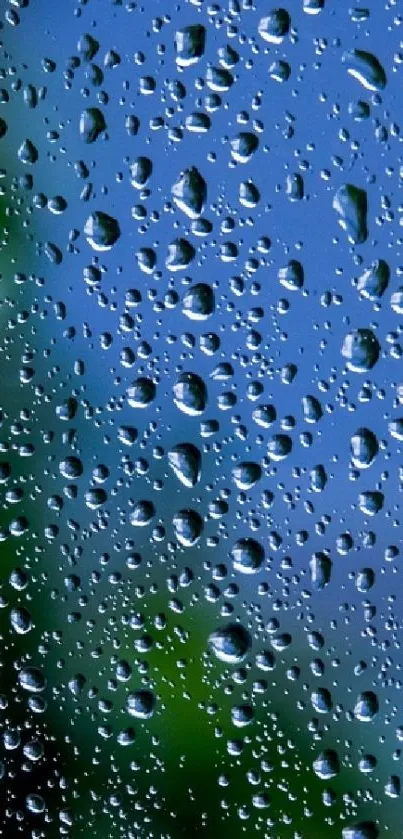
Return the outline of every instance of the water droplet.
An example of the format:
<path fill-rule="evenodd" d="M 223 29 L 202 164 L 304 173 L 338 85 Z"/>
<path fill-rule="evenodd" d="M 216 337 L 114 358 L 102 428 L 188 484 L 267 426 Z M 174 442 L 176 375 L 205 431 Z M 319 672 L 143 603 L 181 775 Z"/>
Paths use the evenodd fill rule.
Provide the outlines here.
<path fill-rule="evenodd" d="M 332 570 L 332 562 L 329 556 L 322 552 L 317 552 L 312 555 L 310 562 L 311 583 L 313 588 L 317 590 L 322 590 L 329 584 Z"/>
<path fill-rule="evenodd" d="M 109 251 L 120 237 L 120 228 L 117 220 L 113 217 L 101 211 L 96 211 L 89 216 L 84 227 L 84 232 L 87 240 L 94 250 L 100 252 Z"/>
<path fill-rule="evenodd" d="M 282 434 L 276 434 L 269 440 L 267 448 L 269 456 L 275 461 L 279 461 L 284 459 L 292 452 L 292 440 L 288 435 Z"/>
<path fill-rule="evenodd" d="M 278 278 L 281 284 L 290 291 L 296 291 L 303 287 L 304 281 L 304 272 L 302 264 L 296 260 L 292 260 L 284 267 L 279 269 L 278 274 Z"/>
<path fill-rule="evenodd" d="M 217 658 L 223 662 L 231 664 L 236 664 L 244 660 L 248 653 L 251 646 L 251 637 L 249 633 L 241 624 L 235 623 L 230 623 L 211 633 L 209 637 L 209 644 Z"/>
<path fill-rule="evenodd" d="M 347 362 L 348 369 L 354 372 L 367 372 L 373 368 L 378 360 L 380 352 L 380 345 L 375 335 L 372 330 L 365 328 L 361 328 L 347 334 L 344 339 L 341 352 Z"/>
<path fill-rule="evenodd" d="M 205 383 L 196 373 L 182 373 L 177 380 L 173 388 L 174 398 L 174 402 L 177 408 L 185 414 L 192 416 L 198 416 L 204 412 L 207 402 L 207 391 Z"/>
<path fill-rule="evenodd" d="M 192 444 L 188 443 L 183 443 L 175 446 L 168 452 L 168 462 L 176 475 L 183 485 L 190 488 L 195 486 L 200 479 L 201 469 L 201 454 L 198 448 Z"/>
<path fill-rule="evenodd" d="M 385 795 L 391 798 L 396 798 L 400 797 L 401 785 L 400 778 L 396 775 L 391 775 L 385 785 Z"/>
<path fill-rule="evenodd" d="M 365 297 L 371 300 L 377 300 L 382 296 L 389 283 L 390 270 L 388 265 L 382 258 L 374 261 L 370 267 L 360 276 L 357 286 L 358 291 Z"/>
<path fill-rule="evenodd" d="M 261 567 L 265 558 L 265 553 L 261 544 L 255 540 L 249 537 L 245 537 L 237 540 L 231 550 L 231 557 L 234 569 L 239 572 L 245 574 L 255 574 Z"/>
<path fill-rule="evenodd" d="M 366 240 L 368 235 L 367 222 L 367 194 L 365 190 L 351 184 L 343 184 L 336 192 L 333 199 L 333 208 L 339 216 L 339 223 L 342 228 L 347 234 L 349 241 L 353 244 L 361 244 Z"/>
<path fill-rule="evenodd" d="M 245 727 L 253 721 L 254 717 L 254 713 L 253 709 L 250 705 L 246 704 L 236 705 L 231 708 L 231 720 L 234 726 L 241 728 Z"/>
<path fill-rule="evenodd" d="M 202 214 L 207 196 L 207 185 L 197 168 L 194 166 L 183 171 L 172 187 L 172 196 L 177 207 L 191 219 L 196 219 Z"/>
<path fill-rule="evenodd" d="M 89 144 L 93 143 L 106 128 L 106 124 L 104 116 L 101 110 L 95 107 L 89 107 L 91 108 L 84 109 L 80 118 L 79 130 L 81 138 L 83 139 L 85 143 Z"/>
<path fill-rule="evenodd" d="M 145 500 L 141 500 L 135 504 L 130 516 L 130 522 L 133 526 L 142 527 L 150 524 L 155 514 L 155 508 L 152 502 Z"/>
<path fill-rule="evenodd" d="M 60 462 L 59 466 L 59 470 L 61 475 L 68 480 L 73 480 L 79 477 L 83 474 L 83 465 L 80 459 L 74 456 L 68 456 Z"/>
<path fill-rule="evenodd" d="M 173 524 L 176 537 L 179 543 L 185 547 L 193 546 L 200 538 L 203 528 L 203 521 L 199 514 L 195 511 L 190 509 L 184 509 L 177 512 L 173 518 Z"/>
<path fill-rule="evenodd" d="M 188 289 L 184 296 L 182 306 L 182 311 L 189 319 L 197 321 L 205 320 L 213 314 L 214 310 L 214 294 L 211 286 L 205 283 L 198 283 Z"/>
<path fill-rule="evenodd" d="M 34 693 L 42 692 L 46 686 L 46 679 L 40 670 L 35 667 L 25 667 L 18 673 L 18 678 L 20 686 L 27 691 Z"/>
<path fill-rule="evenodd" d="M 206 32 L 205 27 L 200 24 L 194 24 L 185 27 L 177 31 L 175 37 L 176 61 L 179 66 L 186 68 L 198 62 L 203 55 L 205 50 Z"/>
<path fill-rule="evenodd" d="M 269 43 L 275 44 L 277 45 L 281 43 L 289 31 L 291 23 L 288 11 L 283 8 L 274 8 L 267 16 L 260 19 L 258 29 L 260 36 Z"/>
<path fill-rule="evenodd" d="M 240 132 L 231 142 L 231 155 L 234 160 L 239 163 L 247 163 L 250 159 L 258 147 L 258 137 L 254 134 L 250 132 Z"/>
<path fill-rule="evenodd" d="M 148 690 L 140 690 L 129 694 L 127 698 L 126 711 L 132 716 L 136 718 L 145 720 L 149 719 L 153 716 L 155 705 L 155 698 L 153 693 Z"/>
<path fill-rule="evenodd" d="M 18 150 L 18 158 L 22 163 L 31 165 L 36 163 L 39 157 L 37 148 L 30 139 L 26 139 L 21 145 Z"/>
<path fill-rule="evenodd" d="M 334 750 L 328 749 L 320 753 L 321 754 L 313 761 L 313 770 L 318 777 L 323 780 L 328 780 L 339 774 L 340 770 L 340 764 L 338 754 Z"/>
<path fill-rule="evenodd" d="M 379 711 L 379 706 L 378 699 L 375 693 L 371 691 L 364 691 L 358 695 L 354 709 L 354 717 L 361 722 L 371 722 Z"/>
<path fill-rule="evenodd" d="M 359 507 L 361 511 L 368 515 L 373 516 L 377 514 L 382 510 L 384 503 L 384 496 L 382 492 L 369 490 L 359 493 Z"/>
<path fill-rule="evenodd" d="M 364 593 L 370 590 L 374 584 L 375 580 L 375 574 L 372 568 L 363 568 L 357 573 L 356 580 L 356 586 L 358 591 Z"/>
<path fill-rule="evenodd" d="M 183 238 L 178 238 L 171 242 L 168 247 L 168 255 L 166 261 L 166 267 L 171 271 L 177 271 L 186 269 L 195 257 L 195 250 L 189 241 Z"/>
<path fill-rule="evenodd" d="M 152 403 L 156 395 L 156 388 L 155 384 L 151 379 L 144 377 L 139 377 L 127 390 L 127 400 L 130 407 L 137 408 L 146 408 Z"/>
<path fill-rule="evenodd" d="M 313 709 L 318 713 L 329 713 L 332 709 L 333 706 L 330 692 L 325 688 L 317 688 L 312 692 L 311 697 L 311 701 Z"/>
<path fill-rule="evenodd" d="M 274 405 L 261 405 L 254 409 L 252 416 L 255 423 L 264 428 L 268 428 L 275 422 L 276 418 L 276 411 Z"/>
<path fill-rule="evenodd" d="M 325 0 L 303 0 L 303 8 L 304 12 L 310 15 L 316 15 L 320 13 L 323 9 Z"/>
<path fill-rule="evenodd" d="M 260 465 L 254 462 L 242 462 L 232 469 L 232 473 L 233 479 L 236 485 L 239 489 L 250 489 L 260 480 L 262 472 Z"/>
<path fill-rule="evenodd" d="M 130 169 L 131 179 L 131 185 L 137 189 L 143 189 L 146 185 L 150 178 L 153 170 L 153 165 L 150 158 L 143 156 L 139 156 L 131 165 Z"/>
<path fill-rule="evenodd" d="M 15 608 L 11 610 L 10 615 L 10 622 L 13 629 L 17 634 L 25 634 L 31 630 L 32 626 L 32 618 L 28 610 L 21 606 Z"/>
<path fill-rule="evenodd" d="M 356 49 L 345 51 L 342 57 L 342 61 L 346 64 L 348 73 L 354 78 L 359 81 L 364 88 L 370 91 L 380 91 L 384 89 L 386 85 L 386 75 L 384 70 L 378 59 L 372 53 Z"/>
<path fill-rule="evenodd" d="M 379 834 L 379 830 L 374 822 L 367 821 L 365 822 L 360 822 L 354 825 L 349 826 L 342 829 L 342 839 L 378 839 Z"/>
<path fill-rule="evenodd" d="M 355 466 L 360 469 L 364 469 L 371 466 L 378 452 L 379 447 L 377 439 L 374 433 L 370 430 L 366 428 L 359 428 L 353 435 L 351 438 L 351 443 L 352 461 Z"/>

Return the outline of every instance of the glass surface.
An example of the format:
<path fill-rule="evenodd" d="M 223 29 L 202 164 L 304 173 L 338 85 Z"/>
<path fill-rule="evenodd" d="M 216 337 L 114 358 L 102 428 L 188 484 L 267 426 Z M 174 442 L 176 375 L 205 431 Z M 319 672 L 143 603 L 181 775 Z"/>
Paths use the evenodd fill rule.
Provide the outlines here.
<path fill-rule="evenodd" d="M 402 11 L 397 1 L 287 0 L 282 8 L 259 0 L 161 2 L 157 0 L 2 0 L 0 118 L 1 174 L 0 319 L 1 662 L 0 701 L 1 837 L 120 839 L 262 837 L 266 839 L 397 839 L 403 835 L 400 796 L 402 713 L 401 515 L 403 416 L 402 143 Z"/>

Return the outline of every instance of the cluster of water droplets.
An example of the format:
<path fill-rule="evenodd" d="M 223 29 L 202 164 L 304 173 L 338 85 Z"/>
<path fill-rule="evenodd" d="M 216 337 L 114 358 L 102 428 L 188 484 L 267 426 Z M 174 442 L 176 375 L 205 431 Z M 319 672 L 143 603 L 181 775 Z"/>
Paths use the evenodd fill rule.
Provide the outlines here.
<path fill-rule="evenodd" d="M 400 373 L 403 322 L 400 90 L 403 41 L 397 3 L 353 9 L 332 0 L 300 0 L 284 8 L 250 0 L 188 1 L 169 7 L 161 2 L 76 2 L 56 11 L 48 0 L 9 0 L 3 16 L 0 140 L 4 154 L 2 182 L 1 294 L 3 386 L 0 414 L 3 570 L 0 595 L 5 681 L 0 698 L 4 832 L 40 839 L 46 836 L 170 837 L 231 833 L 289 839 L 322 836 L 361 839 L 401 835 L 399 811 L 401 719 L 400 496 L 402 488 L 403 390 Z M 39 40 L 25 57 L 24 33 Z"/>

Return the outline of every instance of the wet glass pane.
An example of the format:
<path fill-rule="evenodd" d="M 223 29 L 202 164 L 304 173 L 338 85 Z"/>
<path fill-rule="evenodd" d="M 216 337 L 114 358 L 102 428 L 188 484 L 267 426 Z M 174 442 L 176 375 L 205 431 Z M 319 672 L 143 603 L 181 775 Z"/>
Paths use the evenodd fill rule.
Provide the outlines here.
<path fill-rule="evenodd" d="M 403 835 L 400 802 L 402 715 L 401 513 L 403 417 L 403 317 L 401 96 L 403 55 L 402 16 L 397 0 L 351 4 L 340 0 L 289 0 L 280 7 L 258 0 L 187 0 L 170 4 L 163 0 L 4 0 L 1 4 L 0 121 L 0 350 L 1 633 L 0 730 L 1 836 L 26 838 L 173 839 L 195 836 L 278 839 L 396 839 Z"/>

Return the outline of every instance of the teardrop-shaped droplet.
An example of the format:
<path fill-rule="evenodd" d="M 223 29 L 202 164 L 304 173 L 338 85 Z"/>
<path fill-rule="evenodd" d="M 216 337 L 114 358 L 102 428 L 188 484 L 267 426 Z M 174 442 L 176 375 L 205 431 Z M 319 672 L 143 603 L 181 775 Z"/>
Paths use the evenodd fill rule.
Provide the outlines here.
<path fill-rule="evenodd" d="M 201 454 L 199 449 L 194 445 L 190 443 L 183 443 L 175 446 L 168 452 L 168 461 L 175 474 L 184 486 L 191 488 L 195 486 L 200 479 L 201 469 Z"/>

